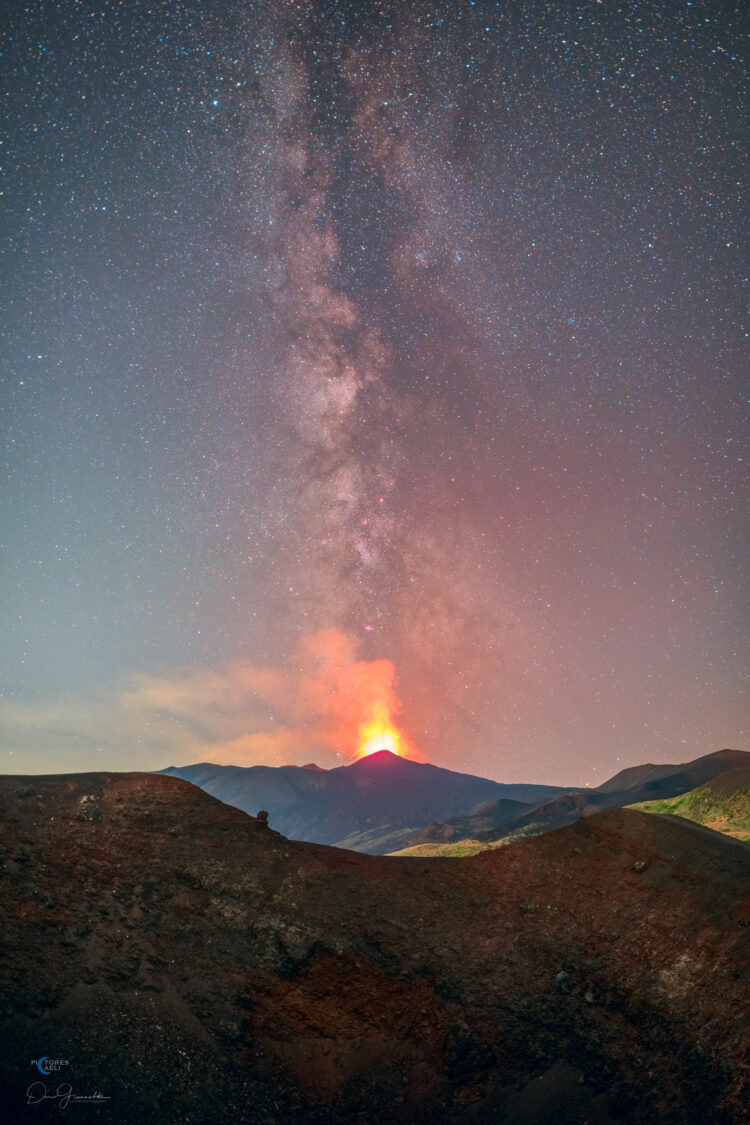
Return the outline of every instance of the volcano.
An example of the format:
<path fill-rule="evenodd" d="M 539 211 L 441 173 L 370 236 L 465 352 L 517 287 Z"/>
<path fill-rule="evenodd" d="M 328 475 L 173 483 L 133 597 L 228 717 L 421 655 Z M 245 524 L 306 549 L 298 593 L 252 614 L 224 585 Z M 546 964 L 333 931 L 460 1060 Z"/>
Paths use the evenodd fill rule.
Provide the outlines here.
<path fill-rule="evenodd" d="M 223 801 L 253 815 L 262 809 L 269 812 L 271 825 L 287 837 L 378 854 L 399 849 L 411 834 L 431 822 L 471 814 L 499 798 L 517 801 L 521 810 L 568 791 L 560 787 L 528 784 L 505 784 L 398 756 L 384 749 L 367 755 L 346 766 L 326 770 L 292 766 L 274 767 L 261 766 L 241 767 L 204 763 L 185 767 L 171 767 L 159 772 L 192 782 Z"/>

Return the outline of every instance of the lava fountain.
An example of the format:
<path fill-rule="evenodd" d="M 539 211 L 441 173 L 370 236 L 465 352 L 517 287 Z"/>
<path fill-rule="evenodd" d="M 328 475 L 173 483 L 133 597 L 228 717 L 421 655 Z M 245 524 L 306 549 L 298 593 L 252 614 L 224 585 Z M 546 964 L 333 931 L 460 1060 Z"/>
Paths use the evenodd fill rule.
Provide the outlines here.
<path fill-rule="evenodd" d="M 368 719 L 359 724 L 355 759 L 359 759 L 386 749 L 397 756 L 405 756 L 406 740 L 392 721 L 387 707 L 381 702 L 375 702 L 372 707 Z"/>

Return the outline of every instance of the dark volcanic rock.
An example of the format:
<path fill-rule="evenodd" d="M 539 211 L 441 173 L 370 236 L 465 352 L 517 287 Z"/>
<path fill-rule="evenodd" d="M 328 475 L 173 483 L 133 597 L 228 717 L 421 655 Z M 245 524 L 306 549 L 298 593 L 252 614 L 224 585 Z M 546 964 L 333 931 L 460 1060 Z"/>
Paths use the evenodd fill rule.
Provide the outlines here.
<path fill-rule="evenodd" d="M 750 848 L 675 818 L 615 810 L 587 818 L 566 829 L 461 861 L 381 858 L 286 840 L 267 826 L 178 779 L 141 774 L 0 779 L 2 956 L 0 960 L 3 1108 L 8 1121 L 57 1120 L 66 1112 L 75 1122 L 297 1125 L 435 1121 L 449 1125 L 541 1125 L 546 1122 L 699 1125 L 748 1121 L 750 1022 Z M 27 1090 L 36 1079 L 53 1095 L 65 1080 L 78 1098 L 99 1092 L 108 1102 L 26 1105 Z M 69 1061 L 55 1077 L 43 1078 L 30 1062 L 43 1056 Z M 79 819 L 81 800 L 93 794 L 101 819 Z"/>

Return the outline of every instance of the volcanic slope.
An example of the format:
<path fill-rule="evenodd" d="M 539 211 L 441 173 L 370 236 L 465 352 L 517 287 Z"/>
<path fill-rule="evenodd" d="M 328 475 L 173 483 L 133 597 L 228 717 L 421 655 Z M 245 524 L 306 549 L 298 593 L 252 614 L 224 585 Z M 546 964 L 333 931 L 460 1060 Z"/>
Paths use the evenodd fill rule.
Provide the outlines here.
<path fill-rule="evenodd" d="M 54 1090 L 63 1078 L 80 1099 L 98 1092 L 109 1101 L 71 1106 L 76 1122 L 164 1125 L 361 1125 L 434 1121 L 447 1125 L 707 1124 L 750 1120 L 750 848 L 676 818 L 619 810 L 591 816 L 568 828 L 465 860 L 390 859 L 285 840 L 266 825 L 179 779 L 153 774 L 97 774 L 0 779 L 2 955 L 0 959 L 0 1076 L 8 1121 L 55 1120 Z M 35 1108 L 26 1105 L 39 1054 L 69 1061 L 58 1078 L 43 1080 L 53 1100 Z"/>
<path fill-rule="evenodd" d="M 417 829 L 429 822 L 471 813 L 500 798 L 511 798 L 523 809 L 566 791 L 559 787 L 524 784 L 506 784 L 406 759 L 383 750 L 343 767 L 325 770 L 308 767 L 234 767 L 203 763 L 185 767 L 171 767 L 159 772 L 193 782 L 214 796 L 255 816 L 261 808 L 269 812 L 271 825 L 289 838 L 349 848 L 378 855 L 397 849 Z"/>
<path fill-rule="evenodd" d="M 649 800 L 670 798 L 682 794 L 731 770 L 750 769 L 750 753 L 725 748 L 687 763 L 654 765 L 649 763 L 623 770 L 595 789 L 567 791 L 513 813 L 502 800 L 490 803 L 476 813 L 430 824 L 409 836 L 400 849 L 406 854 L 411 847 L 430 844 L 437 845 L 469 839 L 479 845 L 510 838 L 540 834 L 572 823 L 582 816 L 587 816 L 605 809 L 620 808 Z"/>
<path fill-rule="evenodd" d="M 678 797 L 657 801 L 646 802 L 633 806 L 647 812 L 676 815 L 750 843 L 750 766 L 728 770 L 712 779 L 708 783 Z"/>

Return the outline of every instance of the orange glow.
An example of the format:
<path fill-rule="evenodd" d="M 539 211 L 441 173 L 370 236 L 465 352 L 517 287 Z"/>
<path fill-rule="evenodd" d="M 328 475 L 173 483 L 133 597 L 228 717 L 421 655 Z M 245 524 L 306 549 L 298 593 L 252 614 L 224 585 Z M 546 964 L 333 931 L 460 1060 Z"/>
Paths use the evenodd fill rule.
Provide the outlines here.
<path fill-rule="evenodd" d="M 387 750 L 396 755 L 402 756 L 404 739 L 391 720 L 387 707 L 382 702 L 375 702 L 371 708 L 371 714 L 369 719 L 359 724 L 356 757 L 358 759 L 383 750 Z"/>
<path fill-rule="evenodd" d="M 299 718 L 302 747 L 299 752 L 308 760 L 315 755 L 316 747 L 333 749 L 342 759 L 356 760 L 385 749 L 400 757 L 421 761 L 426 760 L 400 722 L 402 703 L 396 687 L 396 672 L 393 662 L 383 656 L 372 660 L 357 660 L 358 642 L 337 629 L 328 629 L 302 638 L 297 654 L 301 675 L 284 694 L 284 698 L 293 697 Z"/>

